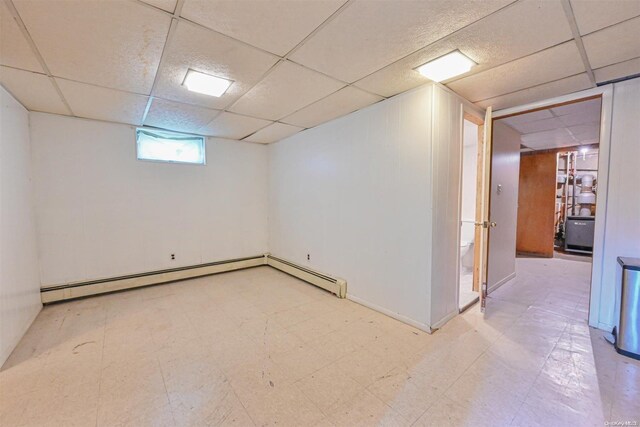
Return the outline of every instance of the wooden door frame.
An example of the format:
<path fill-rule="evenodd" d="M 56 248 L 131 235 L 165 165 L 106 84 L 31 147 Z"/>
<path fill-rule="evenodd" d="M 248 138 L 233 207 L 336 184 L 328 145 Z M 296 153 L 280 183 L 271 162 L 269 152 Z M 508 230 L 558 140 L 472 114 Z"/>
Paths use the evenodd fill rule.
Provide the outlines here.
<path fill-rule="evenodd" d="M 611 126 L 613 111 L 613 84 L 607 85 L 523 105 L 500 110 L 493 112 L 492 121 L 508 117 L 598 98 L 602 98 L 599 142 L 598 183 L 598 194 L 596 200 L 596 212 L 591 277 L 590 299 L 588 321 L 590 326 L 605 330 L 609 330 L 611 325 L 600 322 L 601 290 L 603 286 L 603 258 L 606 216 L 607 210 L 611 141 Z"/>
<path fill-rule="evenodd" d="M 464 121 L 466 120 L 478 126 L 478 141 L 477 168 L 482 168 L 479 161 L 482 152 L 483 142 L 483 132 L 484 120 L 480 115 L 481 113 L 475 109 L 469 108 L 463 104 L 462 108 L 461 133 L 460 145 L 461 149 L 460 154 L 460 177 L 458 211 L 458 223 L 461 224 L 462 218 L 462 199 L 463 187 L 462 180 L 464 164 L 463 163 L 464 131 Z M 461 227 L 459 225 L 457 236 L 457 248 L 456 301 L 456 305 L 460 311 L 460 308 L 460 252 Z M 476 278 L 478 277 L 479 257 L 479 245 L 474 243 L 474 257 L 473 280 L 473 290 L 478 292 L 479 286 L 476 290 Z M 475 220 L 477 220 L 479 202 L 477 197 L 476 199 Z M 477 235 L 478 231 L 476 226 L 474 232 L 474 242 L 478 242 Z M 476 191 L 478 191 L 479 180 L 479 176 L 476 177 Z"/>

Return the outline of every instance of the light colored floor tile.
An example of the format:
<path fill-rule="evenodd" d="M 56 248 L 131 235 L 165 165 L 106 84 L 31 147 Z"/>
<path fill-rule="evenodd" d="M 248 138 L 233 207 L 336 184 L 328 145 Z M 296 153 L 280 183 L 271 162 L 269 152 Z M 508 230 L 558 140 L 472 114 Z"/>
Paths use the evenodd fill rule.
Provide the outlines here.
<path fill-rule="evenodd" d="M 146 426 L 264 426 L 360 426 L 380 425 L 495 426 L 603 425 L 604 421 L 640 421 L 640 362 L 619 355 L 603 340 L 601 331 L 588 328 L 586 321 L 589 292 L 589 263 L 562 260 L 517 259 L 517 278 L 490 294 L 486 315 L 475 305 L 431 335 L 352 302 L 335 296 L 267 267 L 251 269 L 46 306 L 0 371 L 0 425 L 65 426 Z"/>

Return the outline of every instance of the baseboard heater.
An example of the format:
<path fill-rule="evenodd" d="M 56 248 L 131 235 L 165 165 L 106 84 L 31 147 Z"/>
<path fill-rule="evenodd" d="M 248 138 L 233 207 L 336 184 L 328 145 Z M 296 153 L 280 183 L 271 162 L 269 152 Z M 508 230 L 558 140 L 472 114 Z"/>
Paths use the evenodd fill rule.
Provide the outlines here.
<path fill-rule="evenodd" d="M 41 288 L 41 299 L 43 304 L 72 299 L 135 288 L 182 280 L 259 266 L 266 265 L 266 259 L 264 255 L 241 258 L 158 271 L 83 282 L 77 282 Z"/>
<path fill-rule="evenodd" d="M 332 277 L 286 260 L 274 256 L 270 254 L 266 254 L 267 262 L 268 265 L 279 270 L 333 293 L 340 298 L 345 298 L 347 286 L 346 281 L 342 279 Z"/>
<path fill-rule="evenodd" d="M 269 254 L 228 260 L 196 265 L 117 277 L 80 282 L 69 283 L 41 288 L 41 299 L 43 304 L 51 303 L 136 288 L 178 281 L 192 278 L 238 270 L 266 265 L 270 266 L 333 293 L 343 299 L 346 295 L 346 282 L 279 258 L 275 257 Z"/>

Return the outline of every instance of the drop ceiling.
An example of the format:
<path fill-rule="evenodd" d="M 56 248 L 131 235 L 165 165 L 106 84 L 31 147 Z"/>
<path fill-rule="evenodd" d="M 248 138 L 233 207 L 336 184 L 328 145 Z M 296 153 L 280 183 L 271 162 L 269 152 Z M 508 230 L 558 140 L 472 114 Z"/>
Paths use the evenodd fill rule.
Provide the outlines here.
<path fill-rule="evenodd" d="M 541 150 L 557 148 L 581 146 L 591 146 L 599 143 L 599 136 L 601 116 L 601 98 L 569 104 L 505 118 L 498 121 L 508 125 L 520 133 L 522 151 Z"/>
<path fill-rule="evenodd" d="M 480 107 L 492 106 L 496 110 L 593 87 L 598 83 L 640 73 L 640 1 L 540 0 L 400 0 L 146 0 L 60 1 L 0 0 L 0 83 L 30 110 L 167 129 L 259 143 L 270 143 L 429 82 L 413 69 L 456 48 L 479 64 L 468 73 L 442 83 Z M 182 84 L 188 68 L 234 81 L 228 91 L 218 99 L 187 91 Z M 591 134 L 582 123 L 573 123 L 575 134 L 585 138 Z M 553 119 L 542 127 L 553 127 Z"/>

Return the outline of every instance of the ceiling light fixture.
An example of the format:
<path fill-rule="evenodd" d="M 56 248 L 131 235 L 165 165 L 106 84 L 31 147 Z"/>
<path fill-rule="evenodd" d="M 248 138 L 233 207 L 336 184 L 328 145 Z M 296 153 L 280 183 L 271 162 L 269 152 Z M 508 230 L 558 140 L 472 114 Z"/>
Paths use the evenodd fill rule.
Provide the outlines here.
<path fill-rule="evenodd" d="M 417 71 L 424 76 L 435 82 L 440 82 L 465 73 L 469 71 L 476 63 L 458 50 L 456 50 L 431 61 L 416 68 Z"/>
<path fill-rule="evenodd" d="M 232 81 L 206 74 L 190 69 L 189 69 L 184 80 L 183 85 L 190 91 L 212 96 L 219 97 L 225 93 L 232 83 Z"/>
<path fill-rule="evenodd" d="M 580 149 L 580 153 L 582 154 L 583 158 L 583 160 L 586 160 L 586 155 L 588 151 L 589 151 L 587 147 L 584 147 Z"/>

